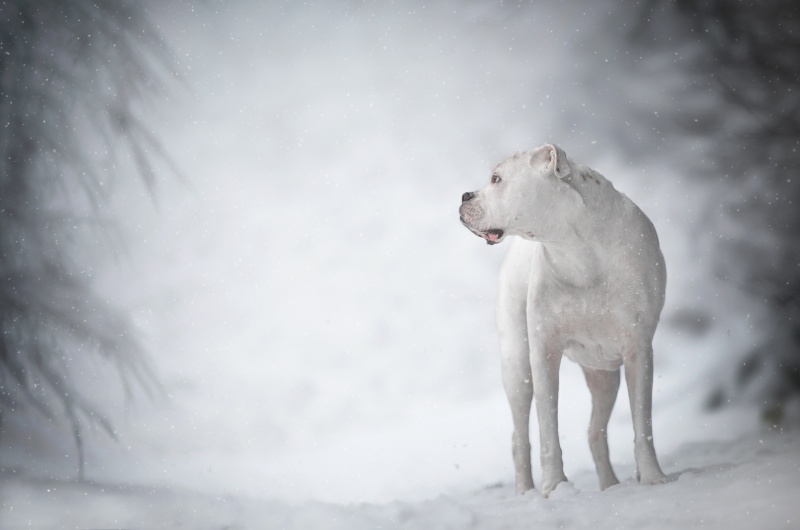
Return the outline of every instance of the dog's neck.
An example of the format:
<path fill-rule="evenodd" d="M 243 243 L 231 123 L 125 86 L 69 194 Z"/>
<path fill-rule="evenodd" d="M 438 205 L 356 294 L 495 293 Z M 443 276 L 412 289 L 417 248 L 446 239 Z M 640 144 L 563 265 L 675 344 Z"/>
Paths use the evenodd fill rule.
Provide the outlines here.
<path fill-rule="evenodd" d="M 572 188 L 573 199 L 567 219 L 560 219 L 558 223 L 549 224 L 538 234 L 522 234 L 529 239 L 539 242 L 543 248 L 542 254 L 544 265 L 549 267 L 553 277 L 563 284 L 576 287 L 590 287 L 604 280 L 600 272 L 615 265 L 602 264 L 604 248 L 618 244 L 615 234 L 619 234 L 625 228 L 620 224 L 626 217 L 620 213 L 625 209 L 625 200 L 621 194 L 614 189 L 613 184 L 599 173 L 586 166 L 572 164 L 573 173 L 563 180 L 563 184 Z"/>
<path fill-rule="evenodd" d="M 551 268 L 552 275 L 564 284 L 579 287 L 588 287 L 603 281 L 600 272 L 609 265 L 602 262 L 603 249 L 618 243 L 613 236 L 622 229 L 620 210 L 624 205 L 611 183 L 597 173 L 585 177 L 582 171 L 572 177 L 579 182 L 569 182 L 581 195 L 583 199 L 581 206 L 576 206 L 570 219 L 556 227 L 550 227 L 552 232 L 536 239 L 542 244 L 545 261 Z M 585 193 L 584 186 L 592 186 L 591 193 Z M 592 201 L 591 207 L 586 201 Z"/>
<path fill-rule="evenodd" d="M 551 275 L 562 284 L 574 287 L 590 287 L 597 284 L 601 280 L 599 271 L 602 270 L 598 255 L 592 245 L 576 236 L 566 238 L 541 242 L 544 261 L 549 266 Z"/>

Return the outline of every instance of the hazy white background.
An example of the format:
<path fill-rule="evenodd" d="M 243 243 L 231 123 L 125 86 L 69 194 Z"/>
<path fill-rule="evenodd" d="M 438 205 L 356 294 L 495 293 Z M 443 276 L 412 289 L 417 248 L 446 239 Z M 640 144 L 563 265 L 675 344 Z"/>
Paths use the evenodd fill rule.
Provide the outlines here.
<path fill-rule="evenodd" d="M 86 476 L 102 482 L 179 486 L 212 493 L 337 502 L 415 500 L 511 482 L 511 422 L 500 384 L 494 316 L 495 283 L 506 245 L 488 247 L 459 224 L 457 214 L 461 193 L 485 186 L 493 164 L 516 151 L 555 141 L 572 157 L 601 171 L 650 215 L 660 235 L 669 273 L 667 300 L 656 342 L 655 441 L 662 456 L 688 441 L 733 438 L 753 426 L 735 411 L 709 416 L 702 409 L 708 382 L 722 357 L 734 361 L 756 340 L 758 314 L 708 272 L 703 217 L 710 198 L 679 163 L 699 152 L 699 145 L 662 134 L 659 112 L 681 103 L 665 95 L 677 81 L 669 65 L 641 59 L 623 39 L 625 14 L 607 2 L 498 4 L 480 2 L 316 3 L 240 1 L 192 6 L 152 3 L 152 15 L 177 57 L 183 81 L 147 118 L 185 178 L 163 177 L 154 202 L 133 175 L 115 193 L 115 209 L 131 243 L 127 259 L 96 264 L 97 288 L 133 313 L 169 395 L 167 403 L 140 399 L 125 405 L 114 379 L 98 367 L 85 378 L 110 411 L 121 412 L 119 444 L 98 436 L 89 447 Z M 592 468 L 585 435 L 590 400 L 578 368 L 564 361 L 560 417 L 567 476 Z M 70 434 L 59 426 L 16 425 L 15 437 L 43 429 L 52 444 L 26 448 L 45 469 L 61 469 L 65 478 L 75 471 Z M 625 479 L 633 475 L 631 418 L 623 388 L 610 427 L 612 461 Z M 582 474 L 581 489 L 596 489 L 593 476 Z M 636 119 L 631 110 L 645 108 L 649 119 Z"/>

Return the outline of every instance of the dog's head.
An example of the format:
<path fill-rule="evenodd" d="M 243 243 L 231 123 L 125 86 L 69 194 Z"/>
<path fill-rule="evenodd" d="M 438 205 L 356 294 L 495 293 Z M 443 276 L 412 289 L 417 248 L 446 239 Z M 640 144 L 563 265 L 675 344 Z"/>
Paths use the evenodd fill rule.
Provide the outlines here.
<path fill-rule="evenodd" d="M 518 153 L 509 157 L 494 168 L 488 186 L 480 191 L 463 193 L 459 212 L 462 223 L 474 233 L 486 240 L 489 245 L 499 243 L 508 235 L 515 235 L 534 240 L 545 240 L 552 235 L 558 223 L 566 222 L 571 215 L 568 210 L 575 207 L 575 189 L 563 182 L 572 172 L 571 165 L 563 150 L 553 144 L 547 144 L 532 150 Z"/>

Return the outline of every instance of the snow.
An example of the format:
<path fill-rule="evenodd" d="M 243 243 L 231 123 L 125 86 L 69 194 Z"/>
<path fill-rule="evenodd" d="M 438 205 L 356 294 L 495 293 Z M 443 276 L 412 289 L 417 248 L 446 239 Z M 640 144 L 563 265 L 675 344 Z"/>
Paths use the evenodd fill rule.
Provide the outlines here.
<path fill-rule="evenodd" d="M 687 444 L 662 459 L 673 482 L 658 486 L 640 486 L 631 477 L 603 492 L 594 491 L 595 472 L 583 470 L 557 488 L 548 500 L 535 493 L 515 497 L 511 483 L 496 483 L 459 496 L 442 495 L 420 502 L 356 503 L 341 505 L 318 502 L 288 503 L 242 496 L 206 495 L 186 489 L 28 479 L 6 473 L 0 486 L 3 514 L 2 528 L 82 528 L 89 527 L 214 529 L 218 528 L 345 529 L 424 529 L 598 528 L 639 529 L 674 528 L 779 529 L 797 528 L 800 518 L 796 495 L 800 484 L 800 431 L 765 432 L 728 442 L 708 442 Z"/>
<path fill-rule="evenodd" d="M 723 365 L 733 365 L 758 338 L 758 311 L 708 272 L 702 218 L 709 191 L 681 172 L 674 162 L 695 153 L 694 141 L 664 137 L 626 113 L 630 105 L 662 110 L 674 104 L 661 88 L 680 82 L 666 66 L 648 63 L 646 77 L 632 79 L 616 40 L 599 37 L 620 31 L 603 1 L 580 9 L 545 4 L 495 9 L 477 1 L 340 6 L 244 1 L 197 7 L 158 2 L 150 5 L 187 81 L 148 119 L 186 177 L 160 181 L 156 206 L 133 175 L 114 190 L 114 206 L 131 242 L 128 261 L 94 263 L 96 287 L 118 305 L 131 310 L 170 398 L 125 402 L 113 373 L 101 366 L 85 366 L 86 387 L 117 420 L 118 443 L 98 434 L 87 441 L 86 483 L 74 484 L 75 452 L 67 426 L 14 414 L 4 419 L 0 527 L 368 528 L 667 527 L 702 526 L 740 528 L 797 526 L 798 433 L 758 433 L 755 411 L 734 408 L 712 415 L 701 408 Z M 566 361 L 562 367 L 559 418 L 566 475 L 573 480 L 544 501 L 537 493 L 517 499 L 511 488 L 510 417 L 500 383 L 494 315 L 495 281 L 505 245 L 490 247 L 460 226 L 456 213 L 462 193 L 485 185 L 491 166 L 508 154 L 554 140 L 572 157 L 602 172 L 649 214 L 659 233 L 669 272 L 667 300 L 655 346 L 654 436 L 662 467 L 678 480 L 660 487 L 633 484 L 632 431 L 624 387 L 609 424 L 611 460 L 623 484 L 599 493 L 586 440 L 590 401 L 580 369 Z M 709 317 L 701 331 L 686 324 L 686 314 Z"/>

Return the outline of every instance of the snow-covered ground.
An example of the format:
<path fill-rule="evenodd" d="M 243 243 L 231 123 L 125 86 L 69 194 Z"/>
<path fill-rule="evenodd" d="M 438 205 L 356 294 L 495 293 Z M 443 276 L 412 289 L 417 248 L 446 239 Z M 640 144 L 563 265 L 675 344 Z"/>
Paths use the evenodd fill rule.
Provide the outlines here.
<path fill-rule="evenodd" d="M 94 264 L 98 289 L 134 314 L 170 399 L 124 403 L 115 377 L 101 365 L 85 367 L 86 386 L 118 421 L 119 443 L 98 434 L 87 442 L 86 484 L 64 482 L 75 473 L 75 452 L 67 427 L 13 415 L 4 419 L 0 527 L 373 528 L 511 528 L 531 525 L 633 527 L 791 527 L 798 479 L 797 433 L 758 435 L 754 411 L 735 409 L 711 415 L 701 408 L 711 383 L 757 339 L 759 315 L 727 286 L 710 278 L 703 222 L 709 194 L 674 162 L 700 152 L 694 142 L 661 134 L 657 117 L 675 103 L 664 90 L 680 82 L 663 62 L 642 60 L 631 70 L 629 50 L 621 39 L 605 37 L 624 31 L 608 2 L 493 7 L 484 2 L 319 3 L 239 1 L 191 6 L 152 2 L 153 15 L 176 53 L 186 82 L 148 119 L 186 178 L 162 180 L 156 206 L 133 176 L 115 190 L 115 209 L 132 242 L 127 262 Z M 601 494 L 597 490 L 586 439 L 590 400 L 579 368 L 566 362 L 562 369 L 560 423 L 566 470 L 573 483 L 547 499 L 511 495 L 510 418 L 500 386 L 493 312 L 495 283 L 504 245 L 489 248 L 458 223 L 457 210 L 462 192 L 483 187 L 492 165 L 514 151 L 556 141 L 572 156 L 604 173 L 649 214 L 659 232 L 669 271 L 667 301 L 656 343 L 654 433 L 663 467 L 679 479 L 662 487 L 640 488 L 632 483 L 632 434 L 625 390 L 621 391 L 609 430 L 612 460 L 624 484 Z M 653 109 L 646 123 L 635 121 L 629 108 Z M 639 155 L 626 159 L 620 142 Z"/>
<path fill-rule="evenodd" d="M 579 528 L 650 529 L 672 528 L 795 529 L 800 523 L 797 492 L 800 487 L 800 432 L 779 434 L 767 432 L 730 442 L 710 442 L 687 444 L 665 458 L 665 471 L 677 480 L 668 484 L 652 487 L 638 485 L 630 479 L 603 492 L 596 492 L 594 472 L 582 471 L 556 489 L 547 500 L 535 493 L 517 497 L 510 483 L 495 483 L 460 496 L 441 495 L 424 501 L 337 505 L 318 502 L 290 503 L 228 495 L 204 495 L 184 489 L 136 486 L 101 482 L 85 484 L 47 480 L 31 480 L 5 475 L 0 487 L 3 514 L 2 528 L 141 528 L 233 529 L 246 528 L 297 530 L 318 529 L 450 529 Z"/>

